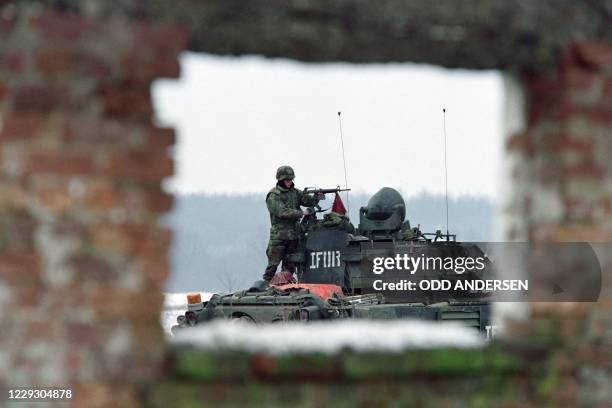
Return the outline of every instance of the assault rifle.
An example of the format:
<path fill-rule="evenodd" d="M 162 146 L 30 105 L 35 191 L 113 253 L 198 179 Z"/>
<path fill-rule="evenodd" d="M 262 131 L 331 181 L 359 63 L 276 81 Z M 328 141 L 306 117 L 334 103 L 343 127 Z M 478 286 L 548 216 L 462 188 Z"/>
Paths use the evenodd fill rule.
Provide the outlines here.
<path fill-rule="evenodd" d="M 308 187 L 304 188 L 303 193 L 308 194 L 313 194 L 316 199 L 321 199 L 325 194 L 336 193 L 340 192 L 351 191 L 351 189 L 343 189 L 339 186 L 335 188 L 324 189 L 312 187 Z M 310 223 L 314 217 L 316 213 L 320 213 L 329 210 L 327 209 L 323 209 L 317 204 L 315 204 L 314 207 L 309 208 L 310 214 L 303 219 L 303 224 L 306 225 Z"/>
<path fill-rule="evenodd" d="M 339 186 L 335 188 L 323 189 L 312 187 L 308 187 L 304 188 L 303 192 L 307 194 L 323 195 L 325 194 L 336 193 L 340 192 L 351 191 L 351 189 L 343 189 Z"/>

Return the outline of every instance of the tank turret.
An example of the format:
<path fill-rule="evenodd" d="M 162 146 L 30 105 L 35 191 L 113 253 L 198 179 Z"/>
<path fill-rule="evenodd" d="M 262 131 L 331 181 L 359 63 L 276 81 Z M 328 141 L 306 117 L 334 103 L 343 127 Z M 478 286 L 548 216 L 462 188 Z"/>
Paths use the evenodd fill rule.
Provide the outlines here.
<path fill-rule="evenodd" d="M 393 235 L 399 231 L 403 226 L 406 214 L 406 210 L 405 203 L 401 195 L 397 190 L 388 187 L 384 187 L 371 197 L 366 206 L 360 208 L 360 220 L 358 229 L 358 233 L 369 238 Z"/>

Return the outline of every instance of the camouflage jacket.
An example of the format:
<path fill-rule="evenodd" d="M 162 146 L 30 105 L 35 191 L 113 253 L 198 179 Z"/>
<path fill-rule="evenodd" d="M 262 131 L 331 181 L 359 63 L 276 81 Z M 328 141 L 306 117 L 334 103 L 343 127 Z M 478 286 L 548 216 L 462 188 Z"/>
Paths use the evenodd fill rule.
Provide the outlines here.
<path fill-rule="evenodd" d="M 299 206 L 313 206 L 317 204 L 318 200 L 311 196 L 302 192 L 294 187 L 287 189 L 277 185 L 269 191 L 266 197 L 266 202 L 270 215 L 271 224 L 270 235 L 270 239 L 285 240 L 293 240 L 299 238 L 300 229 L 298 223 L 303 214 Z"/>

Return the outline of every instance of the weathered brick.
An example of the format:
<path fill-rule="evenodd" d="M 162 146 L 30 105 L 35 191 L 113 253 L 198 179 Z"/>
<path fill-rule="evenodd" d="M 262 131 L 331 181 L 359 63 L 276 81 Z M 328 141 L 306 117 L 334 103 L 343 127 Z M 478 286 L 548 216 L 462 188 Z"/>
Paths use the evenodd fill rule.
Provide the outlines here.
<path fill-rule="evenodd" d="M 176 137 L 175 132 L 173 128 L 151 127 L 147 129 L 147 145 L 154 147 L 165 148 L 172 146 L 176 143 Z"/>
<path fill-rule="evenodd" d="M 582 62 L 593 68 L 599 69 L 604 68 L 612 68 L 612 48 L 609 43 L 597 41 L 586 41 L 575 44 L 578 59 Z"/>
<path fill-rule="evenodd" d="M 148 216 L 152 213 L 165 213 L 171 209 L 173 201 L 172 195 L 165 193 L 157 186 L 149 186 L 137 187 L 125 185 L 119 190 L 113 190 L 112 193 L 117 200 L 114 204 L 116 205 L 120 203 L 129 213 L 138 216 Z"/>
<path fill-rule="evenodd" d="M 559 79 L 557 73 L 545 74 L 547 75 L 537 74 L 528 74 L 523 76 L 523 83 L 529 93 L 528 94 L 528 98 L 542 99 L 550 99 L 562 93 L 562 88 L 559 87 Z"/>
<path fill-rule="evenodd" d="M 574 64 L 566 65 L 561 78 L 562 82 L 561 84 L 567 91 L 584 90 L 590 90 L 600 82 L 600 77 L 597 72 L 595 72 L 591 69 L 584 68 Z"/>
<path fill-rule="evenodd" d="M 17 51 L 12 51 L 0 54 L 0 69 L 12 73 L 20 73 L 24 68 L 26 63 L 25 58 L 23 54 Z"/>
<path fill-rule="evenodd" d="M 134 387 L 127 385 L 121 385 L 115 384 L 111 385 L 98 382 L 91 382 L 87 383 L 82 383 L 77 385 L 74 390 L 74 398 L 71 402 L 71 405 L 76 408 L 102 408 L 112 406 L 127 408 L 138 408 L 142 406 L 137 393 Z"/>
<path fill-rule="evenodd" d="M 84 364 L 85 359 L 82 351 L 78 348 L 73 346 L 67 353 L 64 358 L 63 365 L 68 378 L 73 379 L 78 378 L 81 373 L 86 371 Z M 72 383 L 72 381 L 69 382 Z"/>
<path fill-rule="evenodd" d="M 96 283 L 93 279 L 86 282 L 74 282 L 68 285 L 56 288 L 44 294 L 44 304 L 49 315 L 61 320 L 65 322 L 70 321 L 82 321 L 91 322 L 94 312 L 90 309 L 91 305 L 91 290 L 96 287 Z"/>
<path fill-rule="evenodd" d="M 59 75 L 66 77 L 71 76 L 84 76 L 90 78 L 104 79 L 107 80 L 113 73 L 113 62 L 108 59 L 73 47 L 54 47 L 43 50 L 37 57 L 37 66 L 44 74 Z"/>
<path fill-rule="evenodd" d="M 35 253 L 11 253 L 5 252 L 0 254 L 0 279 L 8 282 L 12 285 L 18 286 L 25 285 L 37 285 L 41 284 L 41 264 L 40 257 Z"/>
<path fill-rule="evenodd" d="M 573 358 L 566 353 L 562 352 L 557 352 L 552 358 L 553 363 L 556 370 L 561 374 L 567 375 L 568 374 L 575 374 L 577 364 Z"/>
<path fill-rule="evenodd" d="M 178 25 L 166 25 L 162 26 L 148 23 L 132 24 L 132 35 L 134 39 L 134 43 L 136 47 L 141 47 L 142 44 L 146 44 L 158 52 L 174 53 L 177 54 L 185 48 L 189 39 L 189 33 L 185 28 Z"/>
<path fill-rule="evenodd" d="M 612 198 L 607 198 L 603 200 L 602 201 L 602 209 L 604 213 L 604 216 L 609 219 L 611 216 L 612 218 Z"/>
<path fill-rule="evenodd" d="M 15 91 L 14 105 L 17 110 L 30 110 L 47 111 L 55 109 L 61 106 L 73 105 L 69 91 L 64 88 L 39 85 L 41 86 L 30 85 L 22 88 Z"/>
<path fill-rule="evenodd" d="M 62 154 L 37 152 L 32 154 L 28 157 L 28 161 L 27 168 L 29 173 L 42 173 L 66 175 L 77 175 L 90 174 L 95 171 L 95 167 L 93 158 L 91 154 L 77 153 L 66 153 Z"/>
<path fill-rule="evenodd" d="M 600 125 L 608 126 L 612 124 L 612 118 L 608 110 L 606 110 L 607 103 L 602 105 L 596 103 L 591 106 L 581 106 L 570 103 L 563 103 L 565 104 L 560 104 L 562 109 L 555 113 L 550 115 L 549 118 L 553 118 L 560 121 L 563 120 L 571 120 L 577 118 L 585 119 L 591 124 L 595 126 L 602 126 Z"/>
<path fill-rule="evenodd" d="M 605 367 L 609 369 L 612 368 L 612 345 L 609 344 L 605 345 L 587 344 L 583 344 L 578 347 L 575 354 L 575 358 L 580 361 L 587 362 L 592 365 Z"/>
<path fill-rule="evenodd" d="M 155 69 L 155 78 L 179 78 L 181 73 L 181 69 L 177 54 L 175 52 L 171 52 L 167 54 L 158 55 L 153 65 Z"/>
<path fill-rule="evenodd" d="M 563 201 L 564 207 L 564 215 L 568 221 L 590 221 L 593 213 L 593 203 L 589 202 L 586 202 L 582 199 L 571 197 L 564 197 Z"/>
<path fill-rule="evenodd" d="M 3 125 L 0 129 L 0 135 L 3 140 L 20 139 L 29 139 L 38 137 L 40 133 L 44 128 L 47 119 L 39 113 L 14 113 L 3 117 Z"/>
<path fill-rule="evenodd" d="M 8 85 L 7 87 L 6 83 L 1 80 L 0 81 L 0 103 L 2 103 L 8 98 L 9 92 Z"/>
<path fill-rule="evenodd" d="M 170 273 L 170 266 L 168 258 L 164 253 L 156 256 L 148 256 L 143 260 L 142 265 L 144 281 L 145 285 L 144 284 L 145 289 L 158 290 L 163 289 Z"/>
<path fill-rule="evenodd" d="M 612 116 L 606 106 L 596 106 L 587 112 L 585 112 L 588 118 L 593 121 L 594 124 L 612 125 Z"/>
<path fill-rule="evenodd" d="M 9 37 L 15 26 L 16 22 L 17 21 L 16 16 L 4 17 L 3 15 L 3 18 L 0 18 L 0 40 L 4 40 L 4 39 Z"/>
<path fill-rule="evenodd" d="M 534 102 L 534 101 L 529 102 L 526 118 L 528 122 L 536 122 L 541 119 L 545 118 L 558 120 L 563 118 L 564 116 L 568 116 L 569 114 L 566 109 L 562 109 L 562 106 L 558 104 L 559 100 L 554 100 L 554 97 L 549 100 L 541 101 Z"/>
<path fill-rule="evenodd" d="M 115 155 L 110 161 L 107 171 L 114 176 L 143 181 L 149 181 L 159 183 L 163 178 L 171 176 L 174 172 L 174 161 L 165 153 L 160 154 L 154 151 L 144 151 L 142 152 L 134 152 Z"/>
<path fill-rule="evenodd" d="M 55 214 L 64 214 L 69 212 L 75 208 L 77 201 L 65 186 L 40 186 L 35 189 L 34 196 L 36 202 L 48 211 Z"/>
<path fill-rule="evenodd" d="M 163 300 L 163 295 L 158 292 L 139 292 L 120 289 L 110 286 L 104 286 L 100 285 L 93 291 L 91 299 L 94 310 L 98 319 L 105 320 L 113 320 L 117 319 L 143 322 L 159 321 L 159 314 Z"/>
<path fill-rule="evenodd" d="M 597 100 L 594 104 L 594 108 L 604 112 L 612 112 L 612 96 L 603 96 Z"/>
<path fill-rule="evenodd" d="M 54 234 L 61 238 L 71 237 L 80 240 L 84 240 L 87 234 L 87 230 L 85 226 L 81 223 L 75 220 L 68 218 L 63 218 L 58 220 L 52 224 L 52 230 Z"/>
<path fill-rule="evenodd" d="M 595 178 L 599 179 L 603 178 L 606 173 L 603 168 L 595 164 L 586 162 L 581 164 L 571 165 L 564 166 L 561 171 L 562 177 L 566 178 Z"/>
<path fill-rule="evenodd" d="M 96 149 L 99 153 L 105 150 L 120 151 L 124 151 L 141 150 L 147 143 L 147 139 L 141 127 L 126 121 L 103 119 L 91 117 L 78 117 L 72 116 L 65 119 L 62 139 L 67 145 L 76 149 Z"/>
<path fill-rule="evenodd" d="M 593 152 L 595 145 L 594 139 L 587 136 L 585 137 L 578 137 L 570 135 L 564 134 L 557 137 L 555 148 L 562 150 L 577 151 L 585 154 L 589 154 Z"/>
<path fill-rule="evenodd" d="M 170 211 L 172 207 L 173 201 L 173 196 L 169 194 L 162 191 L 149 191 L 144 194 L 144 208 L 150 211 L 157 213 L 164 213 Z"/>
<path fill-rule="evenodd" d="M 588 317 L 588 330 L 587 328 L 588 338 L 591 340 L 603 341 L 612 344 L 608 339 L 612 334 L 612 316 L 610 312 L 612 311 L 612 301 L 605 300 L 607 297 L 605 293 L 600 296 L 600 304 L 597 305 L 596 310 L 593 310 Z M 604 277 L 606 272 L 604 268 L 603 274 Z"/>
<path fill-rule="evenodd" d="M 34 321 L 29 321 L 23 322 L 22 329 L 22 339 L 23 343 L 27 344 L 34 341 L 40 340 L 42 336 L 49 338 L 57 337 L 62 329 L 56 320 L 40 318 Z"/>
<path fill-rule="evenodd" d="M 97 327 L 95 323 L 67 322 L 65 324 L 68 340 L 70 344 L 76 345 L 81 344 L 90 344 L 92 345 L 98 343 L 99 328 Z"/>
<path fill-rule="evenodd" d="M 612 98 L 612 77 L 608 77 L 610 78 L 605 78 L 603 81 L 603 89 L 602 93 L 604 98 L 608 99 Z"/>
<path fill-rule="evenodd" d="M 534 228 L 533 235 L 533 240 L 537 242 L 588 242 L 605 243 L 612 242 L 612 228 L 598 225 L 580 225 L 567 223 L 566 225 L 542 225 Z"/>
<path fill-rule="evenodd" d="M 147 254 L 151 255 L 158 254 L 167 252 L 164 250 L 170 247 L 172 236 L 172 231 L 164 227 L 158 226 L 151 226 L 146 230 L 145 239 L 138 242 L 139 243 L 138 249 Z"/>
<path fill-rule="evenodd" d="M 86 189 L 83 199 L 84 204 L 89 208 L 97 210 L 107 210 L 116 207 L 121 204 L 121 197 L 117 187 L 109 180 L 96 180 L 88 183 Z"/>
<path fill-rule="evenodd" d="M 528 305 L 532 315 L 536 318 L 567 316 L 569 318 L 575 318 L 579 319 L 584 317 L 591 309 L 592 305 L 582 302 L 532 302 Z"/>
<path fill-rule="evenodd" d="M 73 50 L 67 47 L 65 48 L 56 48 L 43 49 L 37 57 L 37 64 L 40 70 L 46 73 L 67 73 L 75 69 L 75 55 Z"/>
<path fill-rule="evenodd" d="M 113 62 L 101 56 L 82 52 L 77 54 L 76 69 L 80 75 L 101 79 L 107 79 L 114 76 L 116 69 Z"/>
<path fill-rule="evenodd" d="M 132 186 L 125 186 L 121 188 L 105 189 L 96 189 L 95 192 L 91 192 L 86 195 L 86 202 L 89 208 L 99 211 L 113 209 L 121 209 L 125 211 L 124 215 L 129 219 L 136 222 L 141 222 L 145 220 L 150 220 L 158 214 L 162 214 L 172 209 L 173 197 L 169 194 L 159 191 L 155 191 L 153 187 L 136 188 Z"/>
<path fill-rule="evenodd" d="M 35 310 L 39 307 L 47 289 L 41 284 L 34 284 L 32 285 L 17 285 L 11 287 L 11 300 L 10 307 L 14 310 L 18 310 L 22 312 L 30 310 Z"/>
<path fill-rule="evenodd" d="M 28 193 L 23 183 L 12 180 L 0 180 L 0 208 L 11 209 L 24 210 L 28 203 Z"/>
<path fill-rule="evenodd" d="M 84 35 L 88 35 L 92 36 L 103 33 L 103 29 L 104 25 L 97 21 L 85 19 L 79 16 L 73 16 L 65 14 L 60 14 L 47 12 L 43 12 L 35 16 L 30 17 L 29 21 L 32 27 L 40 33 L 42 38 L 47 39 L 60 39 L 70 41 L 77 41 Z"/>
<path fill-rule="evenodd" d="M 130 81 L 135 83 L 142 82 L 150 82 L 156 78 L 178 78 L 180 75 L 180 66 L 176 52 L 164 53 L 159 53 L 146 48 L 140 48 L 136 50 L 131 50 L 122 58 L 122 68 L 126 78 Z"/>
<path fill-rule="evenodd" d="M 34 236 L 37 225 L 37 221 L 24 212 L 16 213 L 4 212 L 0 219 L 0 250 L 15 252 L 35 252 Z"/>
<path fill-rule="evenodd" d="M 67 267 L 74 271 L 76 281 L 87 282 L 85 281 L 108 282 L 112 282 L 116 280 L 119 274 L 119 272 L 113 264 L 102 257 L 87 253 L 78 253 L 69 257 L 66 262 Z"/>
<path fill-rule="evenodd" d="M 108 224 L 91 225 L 90 233 L 92 240 L 97 247 L 105 251 L 122 254 L 128 254 L 153 255 L 165 252 L 170 243 L 171 236 L 171 232 L 165 228 L 152 226 L 145 224 L 122 224 L 120 225 Z"/>
<path fill-rule="evenodd" d="M 527 153 L 534 149 L 534 143 L 533 136 L 529 133 L 524 133 L 522 134 L 518 134 L 514 135 L 507 139 L 506 144 L 506 149 L 509 151 L 518 151 Z"/>
<path fill-rule="evenodd" d="M 130 254 L 134 249 L 134 245 L 132 241 L 132 238 L 121 226 L 109 225 L 94 225 L 89 228 L 89 234 L 91 237 L 91 241 L 95 247 L 104 252 L 122 255 Z"/>
<path fill-rule="evenodd" d="M 150 351 L 158 351 L 163 352 L 164 334 L 160 327 L 153 325 L 139 324 L 136 322 L 132 328 L 133 335 L 135 344 L 138 344 L 141 351 L 140 355 Z"/>
<path fill-rule="evenodd" d="M 108 84 L 103 86 L 97 91 L 101 99 L 101 103 L 104 113 L 111 117 L 136 119 L 149 122 L 153 114 L 153 108 L 150 96 L 149 83 L 140 84 L 126 81 L 120 84 Z"/>

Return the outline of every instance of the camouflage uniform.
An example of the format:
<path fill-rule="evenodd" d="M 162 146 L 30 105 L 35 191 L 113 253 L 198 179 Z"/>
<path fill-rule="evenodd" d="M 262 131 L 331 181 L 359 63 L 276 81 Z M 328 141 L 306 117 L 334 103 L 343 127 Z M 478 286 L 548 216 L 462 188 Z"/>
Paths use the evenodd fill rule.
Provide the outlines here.
<path fill-rule="evenodd" d="M 263 280 L 270 281 L 275 274 L 278 266 L 282 262 L 282 269 L 294 273 L 295 265 L 288 258 L 288 254 L 294 252 L 297 247 L 300 231 L 299 221 L 303 214 L 299 206 L 315 206 L 319 200 L 296 189 L 293 185 L 288 189 L 282 185 L 282 181 L 287 179 L 294 180 L 294 173 L 290 166 L 281 166 L 277 172 L 277 185 L 269 191 L 266 197 L 266 202 L 270 215 L 271 224 L 269 241 L 266 253 L 268 258 L 268 264 L 263 276 Z"/>

